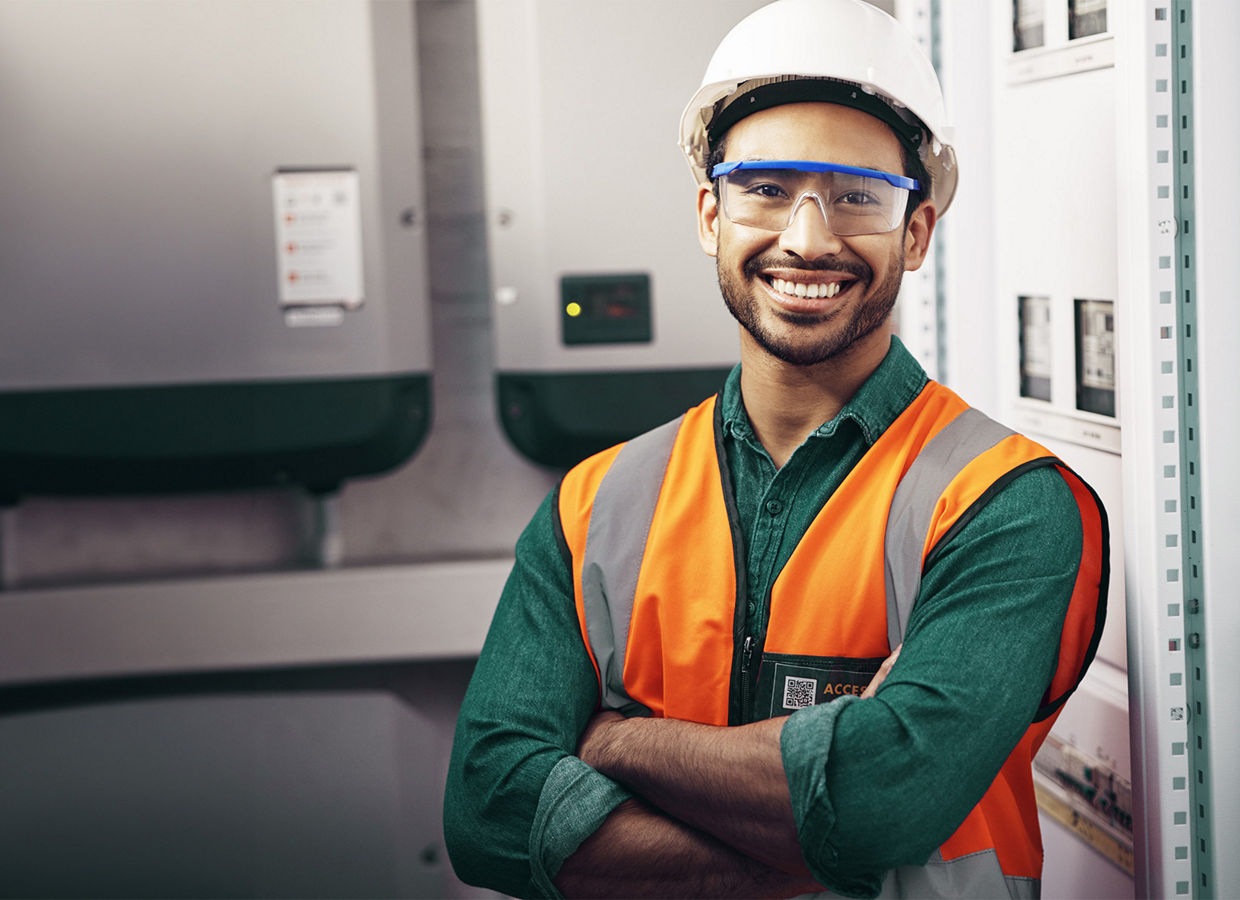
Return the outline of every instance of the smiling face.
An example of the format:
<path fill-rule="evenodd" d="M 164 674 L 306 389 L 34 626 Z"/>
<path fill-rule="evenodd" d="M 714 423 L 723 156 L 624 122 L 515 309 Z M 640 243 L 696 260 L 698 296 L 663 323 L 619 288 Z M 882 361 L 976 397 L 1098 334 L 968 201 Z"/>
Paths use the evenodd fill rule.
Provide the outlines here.
<path fill-rule="evenodd" d="M 906 225 L 888 233 L 842 237 L 831 232 L 817 204 L 803 203 L 783 233 L 732 223 L 723 214 L 709 185 L 700 187 L 698 196 L 699 236 L 705 252 L 716 257 L 720 286 L 727 306 L 742 327 L 742 350 L 746 355 L 758 352 L 795 366 L 883 357 L 889 342 L 890 318 L 904 271 L 916 270 L 923 263 L 936 216 L 932 206 L 922 203 Z M 772 107 L 744 118 L 727 131 L 725 160 L 802 160 L 835 163 L 896 173 L 903 172 L 901 148 L 893 132 L 879 120 L 851 107 L 822 103 L 800 103 Z"/>

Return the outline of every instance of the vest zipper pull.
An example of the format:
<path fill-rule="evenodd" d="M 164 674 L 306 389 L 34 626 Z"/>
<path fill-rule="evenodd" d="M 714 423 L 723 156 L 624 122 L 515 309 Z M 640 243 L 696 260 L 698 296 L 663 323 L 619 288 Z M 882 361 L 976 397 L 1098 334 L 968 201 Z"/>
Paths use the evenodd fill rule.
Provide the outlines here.
<path fill-rule="evenodd" d="M 749 676 L 749 669 L 753 651 L 754 639 L 752 635 L 747 635 L 743 645 L 740 670 L 740 680 L 741 684 L 740 699 L 741 718 L 738 723 L 743 724 L 752 720 L 751 703 L 751 680 Z"/>

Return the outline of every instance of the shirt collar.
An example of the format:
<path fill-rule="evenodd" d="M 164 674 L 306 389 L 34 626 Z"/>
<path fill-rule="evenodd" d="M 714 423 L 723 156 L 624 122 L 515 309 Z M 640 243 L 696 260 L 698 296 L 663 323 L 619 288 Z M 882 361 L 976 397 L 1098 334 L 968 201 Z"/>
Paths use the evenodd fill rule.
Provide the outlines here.
<path fill-rule="evenodd" d="M 872 445 L 922 390 L 929 379 L 922 367 L 897 337 L 893 336 L 888 352 L 879 366 L 835 417 L 820 426 L 811 436 L 829 436 L 834 434 L 843 420 L 850 419 L 857 423 L 867 444 Z M 740 385 L 741 365 L 737 364 L 729 375 L 722 390 L 721 411 L 725 434 L 743 438 L 753 434 L 743 402 Z"/>

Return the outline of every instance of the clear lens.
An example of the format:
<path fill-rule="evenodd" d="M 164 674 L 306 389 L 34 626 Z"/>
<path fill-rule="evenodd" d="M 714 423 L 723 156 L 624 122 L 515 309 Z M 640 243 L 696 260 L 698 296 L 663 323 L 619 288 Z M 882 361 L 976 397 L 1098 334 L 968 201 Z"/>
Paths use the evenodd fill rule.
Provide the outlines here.
<path fill-rule="evenodd" d="M 808 201 L 818 207 L 833 233 L 843 236 L 885 233 L 896 229 L 903 219 L 909 192 L 882 179 L 841 172 L 809 172 L 790 169 L 744 168 L 721 176 L 718 180 L 724 214 L 731 222 L 772 231 L 782 231 L 789 226 L 803 204 Z"/>

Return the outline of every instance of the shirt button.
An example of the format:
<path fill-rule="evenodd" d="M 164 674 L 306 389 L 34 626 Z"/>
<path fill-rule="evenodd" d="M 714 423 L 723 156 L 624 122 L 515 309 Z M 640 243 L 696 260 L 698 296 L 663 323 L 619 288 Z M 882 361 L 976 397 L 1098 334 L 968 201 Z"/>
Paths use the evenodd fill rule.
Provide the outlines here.
<path fill-rule="evenodd" d="M 752 618 L 756 613 L 756 601 L 750 600 L 747 605 L 747 612 L 748 616 Z"/>
<path fill-rule="evenodd" d="M 765 508 L 769 515 L 776 516 L 782 512 L 783 506 L 782 502 L 776 498 L 766 501 Z"/>

